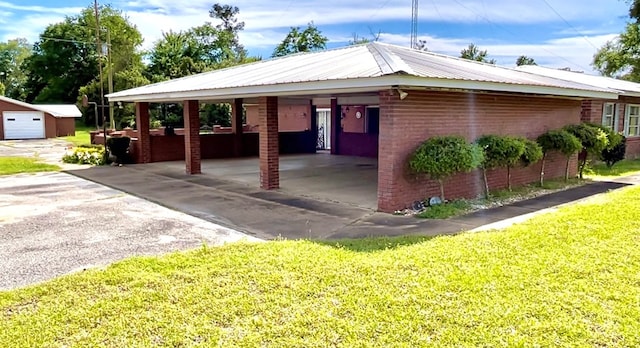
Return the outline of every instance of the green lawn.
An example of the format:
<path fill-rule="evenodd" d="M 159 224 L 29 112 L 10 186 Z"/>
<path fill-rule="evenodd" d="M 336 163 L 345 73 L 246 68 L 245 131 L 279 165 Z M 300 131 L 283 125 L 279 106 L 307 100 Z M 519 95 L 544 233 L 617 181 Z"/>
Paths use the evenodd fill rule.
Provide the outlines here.
<path fill-rule="evenodd" d="M 16 174 L 21 173 L 28 173 L 39 172 L 56 171 L 61 170 L 59 166 L 50 164 L 42 163 L 36 158 L 14 157 L 0 157 L 0 175 Z"/>
<path fill-rule="evenodd" d="M 0 346 L 24 347 L 47 346 L 93 347 L 97 346 L 128 347 L 168 346 L 265 347 L 453 347 L 501 346 L 552 347 L 640 347 L 640 225 L 639 220 L 640 186 L 616 191 L 497 232 L 470 233 L 432 238 L 411 237 L 353 240 L 330 243 L 306 241 L 281 241 L 253 244 L 237 244 L 157 257 L 137 257 L 108 267 L 63 277 L 35 287 L 0 293 Z"/>
<path fill-rule="evenodd" d="M 624 160 L 615 164 L 612 168 L 608 168 L 604 163 L 599 163 L 591 166 L 585 170 L 585 178 L 596 180 L 609 179 L 613 177 L 623 176 L 628 175 L 640 173 L 640 160 Z"/>
<path fill-rule="evenodd" d="M 61 139 L 67 141 L 71 143 L 75 146 L 78 146 L 90 144 L 90 136 L 89 132 L 96 129 L 94 127 L 90 127 L 80 124 L 76 124 L 75 132 L 75 136 L 58 137 Z"/>

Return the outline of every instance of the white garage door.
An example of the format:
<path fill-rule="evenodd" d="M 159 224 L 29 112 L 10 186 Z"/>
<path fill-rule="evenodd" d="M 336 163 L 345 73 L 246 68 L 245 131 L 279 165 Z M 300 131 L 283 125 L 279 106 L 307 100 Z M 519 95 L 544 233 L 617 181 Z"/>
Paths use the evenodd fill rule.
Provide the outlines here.
<path fill-rule="evenodd" d="M 43 112 L 31 111 L 4 111 L 3 114 L 4 139 L 8 140 L 13 139 L 38 139 L 45 138 L 45 118 Z"/>

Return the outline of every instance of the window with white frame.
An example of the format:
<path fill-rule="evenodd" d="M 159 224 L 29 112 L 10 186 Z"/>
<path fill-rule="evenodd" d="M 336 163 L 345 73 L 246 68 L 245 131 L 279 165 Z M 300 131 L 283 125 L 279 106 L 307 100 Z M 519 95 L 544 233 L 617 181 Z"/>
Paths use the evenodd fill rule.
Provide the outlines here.
<path fill-rule="evenodd" d="M 602 125 L 610 129 L 613 129 L 614 125 L 615 113 L 615 104 L 613 103 L 605 103 L 603 108 L 602 121 Z"/>
<path fill-rule="evenodd" d="M 640 136 L 640 105 L 628 105 L 627 109 L 625 126 L 625 132 L 627 136 Z"/>

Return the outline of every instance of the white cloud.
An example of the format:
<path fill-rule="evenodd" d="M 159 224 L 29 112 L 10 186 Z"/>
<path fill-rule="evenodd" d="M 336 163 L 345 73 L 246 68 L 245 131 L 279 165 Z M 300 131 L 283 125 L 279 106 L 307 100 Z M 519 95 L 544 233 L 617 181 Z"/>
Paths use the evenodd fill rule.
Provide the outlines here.
<path fill-rule="evenodd" d="M 427 31 L 439 23 L 490 24 L 495 32 L 494 39 L 479 37 L 465 37 L 456 33 L 425 36 L 429 50 L 457 56 L 462 48 L 472 42 L 489 51 L 490 55 L 503 64 L 512 64 L 516 57 L 523 54 L 533 57 L 541 64 L 556 66 L 568 66 L 583 70 L 590 69 L 590 63 L 595 50 L 589 42 L 598 47 L 623 28 L 621 17 L 626 14 L 627 4 L 623 1 L 581 0 L 546 0 L 552 8 L 543 1 L 502 0 L 422 0 L 419 8 L 420 30 Z M 377 28 L 384 21 L 401 21 L 406 24 L 406 30 L 398 28 L 394 33 L 381 33 L 381 40 L 408 46 L 408 37 L 411 1 L 405 0 L 327 0 L 322 2 L 307 0 L 237 0 L 232 3 L 240 9 L 239 19 L 246 22 L 245 30 L 240 34 L 241 42 L 250 50 L 262 52 L 268 51 L 283 39 L 290 26 L 303 26 L 313 20 L 333 42 L 349 42 L 353 26 Z M 163 32 L 185 30 L 212 20 L 208 14 L 214 0 L 191 0 L 187 3 L 171 0 L 112 0 L 113 7 L 123 10 L 131 22 L 137 26 L 145 39 L 144 48 L 150 48 Z M 0 0 L 0 12 L 4 20 L 13 24 L 0 27 L 0 36 L 3 40 L 24 37 L 33 43 L 47 25 L 63 20 L 65 15 L 74 15 L 81 11 L 82 7 L 51 5 L 31 6 L 16 4 L 17 1 Z M 527 40 L 518 36 L 517 30 L 508 28 L 511 24 L 554 29 L 553 35 L 562 39 L 516 44 L 496 38 L 509 36 L 520 42 Z M 574 28 L 566 25 L 563 20 L 582 23 Z M 587 36 L 587 42 L 580 34 Z"/>

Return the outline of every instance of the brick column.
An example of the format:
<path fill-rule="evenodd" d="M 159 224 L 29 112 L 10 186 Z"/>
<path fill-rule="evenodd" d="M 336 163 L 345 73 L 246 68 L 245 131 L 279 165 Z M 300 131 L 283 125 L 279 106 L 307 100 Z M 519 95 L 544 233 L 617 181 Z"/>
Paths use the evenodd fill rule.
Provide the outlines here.
<path fill-rule="evenodd" d="M 399 200 L 399 196 L 401 188 L 399 182 L 402 177 L 404 166 L 403 162 L 404 158 L 399 156 L 397 149 L 397 142 L 401 140 L 402 135 L 394 123 L 394 103 L 398 97 L 394 94 L 392 90 L 379 92 L 379 98 L 380 114 L 378 156 L 378 210 L 385 212 L 392 212 L 403 204 Z"/>
<path fill-rule="evenodd" d="M 313 146 L 313 153 L 317 152 L 316 149 L 317 149 L 318 135 L 317 113 L 317 107 L 314 105 L 312 100 L 310 103 L 311 104 L 310 109 L 310 128 Z"/>
<path fill-rule="evenodd" d="M 200 130 L 199 109 L 199 102 L 196 100 L 189 100 L 184 102 L 184 121 L 185 151 L 186 173 L 189 174 L 201 174 L 201 154 L 199 130 Z"/>
<path fill-rule="evenodd" d="M 232 117 L 231 121 L 232 125 L 232 131 L 234 135 L 234 156 L 238 157 L 242 156 L 243 152 L 243 99 L 235 99 L 232 108 Z"/>
<path fill-rule="evenodd" d="M 331 154 L 339 154 L 338 148 L 339 146 L 339 141 L 338 137 L 341 131 L 341 112 L 342 114 L 341 108 L 338 104 L 336 99 L 331 99 L 331 132 L 330 136 L 331 150 Z"/>
<path fill-rule="evenodd" d="M 279 134 L 278 117 L 278 101 L 277 97 L 259 97 L 259 146 L 260 168 L 260 187 L 267 190 L 279 188 L 279 145 L 278 138 Z"/>
<path fill-rule="evenodd" d="M 149 128 L 150 126 L 149 107 L 149 103 L 143 102 L 135 102 L 136 118 L 136 125 L 138 132 L 138 163 L 151 163 L 151 149 Z"/>

